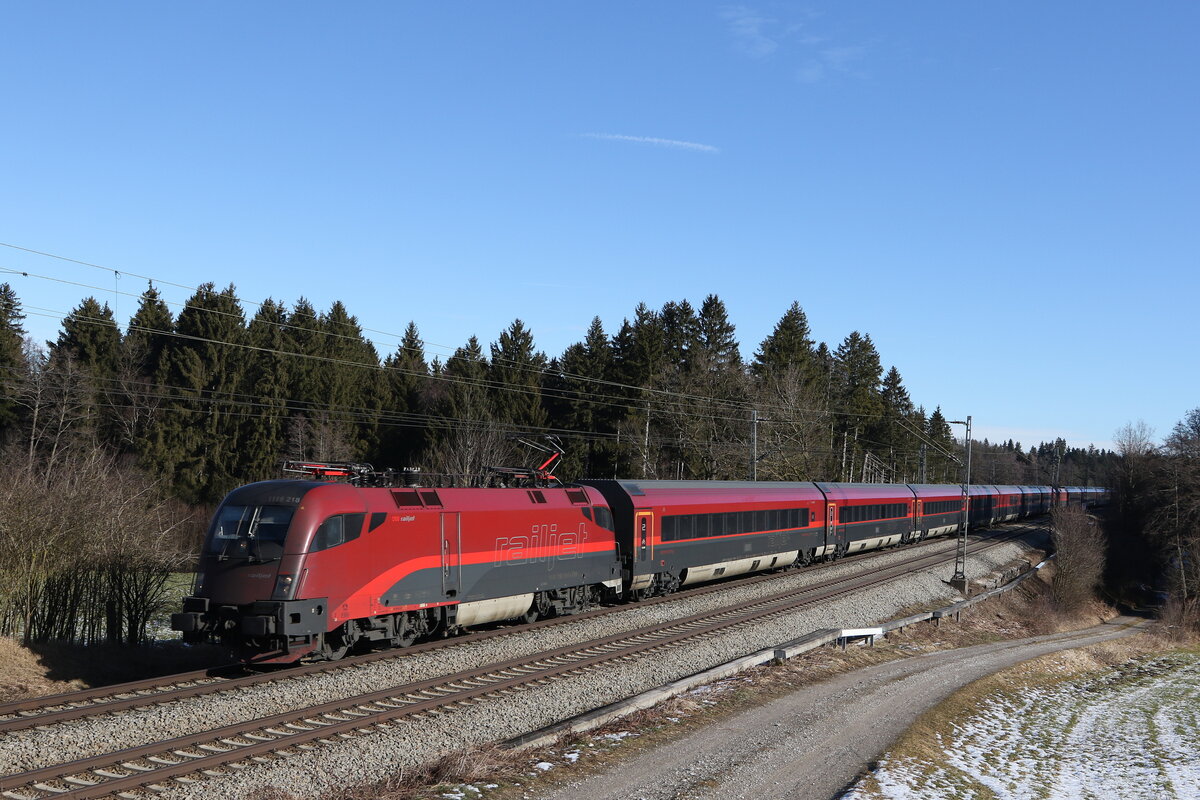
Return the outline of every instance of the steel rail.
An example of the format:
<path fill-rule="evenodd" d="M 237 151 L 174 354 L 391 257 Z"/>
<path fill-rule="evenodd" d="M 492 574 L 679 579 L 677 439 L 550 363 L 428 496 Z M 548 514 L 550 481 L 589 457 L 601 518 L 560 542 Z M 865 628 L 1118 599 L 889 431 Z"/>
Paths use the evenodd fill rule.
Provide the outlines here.
<path fill-rule="evenodd" d="M 945 553 L 911 557 L 871 575 L 847 576 L 765 597 L 752 603 L 696 614 L 663 625 L 656 624 L 518 659 L 349 698 L 165 741 L 0 778 L 0 793 L 9 798 L 35 798 L 45 795 L 80 798 L 101 797 L 199 772 L 212 774 L 211 769 L 322 740 L 351 737 L 354 731 L 406 716 L 478 702 L 481 697 L 503 695 L 566 675 L 583 674 L 615 659 L 626 659 L 719 633 L 731 627 L 786 614 L 828 599 L 891 581 L 916 569 L 924 569 L 945 562 Z M 1003 543 L 1000 537 L 974 543 L 974 553 Z"/>
<path fill-rule="evenodd" d="M 224 666 L 0 704 L 0 734 L 71 721 L 256 685 L 310 675 L 351 669 L 383 660 L 405 658 L 442 647 L 464 645 L 500 636 L 515 635 L 534 628 L 544 628 L 647 606 L 716 593 L 735 586 L 748 586 L 780 578 L 781 571 L 752 576 L 742 576 L 640 601 L 635 605 L 622 604 L 527 623 L 471 632 L 462 636 L 425 642 L 404 648 L 380 650 L 333 662 L 318 662 L 232 677 L 219 675 L 223 671 L 244 670 L 244 665 L 232 664 Z M 951 541 L 940 536 L 914 545 L 914 552 Z M 814 566 L 812 574 L 844 562 L 838 561 Z M 858 555 L 877 556 L 889 551 L 873 550 Z M 1003 536 L 1005 531 L 992 528 L 990 536 Z"/>

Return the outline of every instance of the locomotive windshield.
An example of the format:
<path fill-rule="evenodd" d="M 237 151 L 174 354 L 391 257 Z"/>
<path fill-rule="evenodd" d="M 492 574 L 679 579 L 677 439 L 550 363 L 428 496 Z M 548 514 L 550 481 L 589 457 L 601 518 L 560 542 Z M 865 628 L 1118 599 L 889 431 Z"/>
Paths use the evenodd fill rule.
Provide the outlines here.
<path fill-rule="evenodd" d="M 242 505 L 226 504 L 221 507 L 212 523 L 206 553 L 222 559 L 236 558 L 257 561 L 270 561 L 279 559 L 283 553 L 284 542 L 295 508 L 290 506 L 272 505 Z"/>

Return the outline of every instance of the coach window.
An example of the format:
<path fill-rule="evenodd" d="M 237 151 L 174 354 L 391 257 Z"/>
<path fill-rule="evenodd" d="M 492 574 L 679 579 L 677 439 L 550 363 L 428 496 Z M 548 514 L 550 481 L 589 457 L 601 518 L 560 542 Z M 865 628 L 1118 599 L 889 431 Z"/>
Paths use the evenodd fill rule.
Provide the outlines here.
<path fill-rule="evenodd" d="M 687 514 L 678 518 L 677 537 L 680 539 L 689 539 L 694 538 L 694 525 L 695 515 Z"/>
<path fill-rule="evenodd" d="M 662 541 L 672 541 L 676 539 L 677 517 L 664 517 L 662 520 Z"/>

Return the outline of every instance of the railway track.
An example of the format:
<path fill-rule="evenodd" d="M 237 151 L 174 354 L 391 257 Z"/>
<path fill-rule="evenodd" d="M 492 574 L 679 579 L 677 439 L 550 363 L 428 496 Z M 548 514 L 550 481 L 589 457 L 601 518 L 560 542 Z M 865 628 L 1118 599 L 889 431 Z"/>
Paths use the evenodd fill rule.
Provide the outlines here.
<path fill-rule="evenodd" d="M 914 552 L 901 561 L 870 573 L 828 579 L 809 586 L 772 594 L 752 602 L 693 615 L 665 623 L 645 626 L 599 639 L 418 682 L 395 686 L 302 709 L 0 778 L 0 795 L 16 800 L 56 797 L 139 796 L 140 787 L 161 791 L 173 781 L 186 782 L 269 759 L 272 753 L 302 750 L 355 736 L 400 718 L 441 713 L 457 707 L 487 702 L 567 677 L 590 674 L 615 661 L 642 658 L 668 648 L 686 647 L 736 626 L 759 624 L 827 600 L 886 583 L 903 575 L 943 563 L 948 558 L 944 547 L 934 552 Z M 1023 535 L 1028 523 L 1010 527 L 970 546 L 973 553 L 996 546 Z M 202 693 L 198 684 L 162 694 L 160 701 Z M 261 680 L 295 676 L 297 669 L 273 675 L 246 676 Z M 208 685 L 208 691 L 223 691 L 240 678 Z M 94 708 L 93 714 L 114 708 L 109 703 Z M 507 629 L 484 633 L 497 636 L 516 630 Z M 34 724 L 48 725 L 50 718 L 42 716 Z"/>
<path fill-rule="evenodd" d="M 220 692 L 271 682 L 342 670 L 351 670 L 376 662 L 408 657 L 445 646 L 462 646 L 500 636 L 517 635 L 529 629 L 560 625 L 623 611 L 631 606 L 618 605 L 522 625 L 512 625 L 471 632 L 463 636 L 426 642 L 406 648 L 365 653 L 335 662 L 320 662 L 264 671 L 251 671 L 238 664 L 153 678 L 0 704 L 0 735 L 33 728 Z M 776 572 L 712 583 L 660 597 L 639 601 L 638 607 L 674 602 L 727 590 L 731 585 L 749 586 L 777 579 L 781 573 Z M 1012 523 L 992 531 L 991 536 L 1009 536 L 1013 530 L 1023 531 L 1034 525 L 1026 523 Z M 924 549 L 941 549 L 953 539 L 936 538 L 910 548 L 916 553 Z M 812 574 L 844 562 L 812 566 Z M 865 556 L 879 555 L 881 551 L 873 551 Z"/>

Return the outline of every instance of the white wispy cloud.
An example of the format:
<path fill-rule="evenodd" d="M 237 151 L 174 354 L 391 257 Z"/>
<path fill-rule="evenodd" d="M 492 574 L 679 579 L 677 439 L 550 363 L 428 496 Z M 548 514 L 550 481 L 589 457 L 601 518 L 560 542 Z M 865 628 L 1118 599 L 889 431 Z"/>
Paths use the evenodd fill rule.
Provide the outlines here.
<path fill-rule="evenodd" d="M 721 15 L 728 23 L 737 48 L 744 53 L 755 58 L 762 58 L 770 55 L 778 49 L 779 41 L 775 34 L 767 32 L 778 25 L 777 20 L 764 16 L 745 6 L 731 6 L 722 10 Z"/>
<path fill-rule="evenodd" d="M 731 5 L 721 9 L 720 16 L 725 21 L 732 36 L 735 49 L 745 55 L 757 59 L 773 58 L 776 62 L 792 60 L 795 77 L 800 83 L 815 84 L 840 75 L 860 76 L 861 64 L 869 54 L 868 46 L 842 46 L 813 30 L 814 24 L 819 24 L 820 16 L 813 13 L 794 10 L 790 12 L 791 20 L 782 20 L 745 5 Z"/>
<path fill-rule="evenodd" d="M 594 139 L 642 144 L 710 153 L 719 153 L 720 149 L 714 146 L 695 142 L 652 137 L 604 133 L 586 133 L 581 136 Z"/>
<path fill-rule="evenodd" d="M 818 50 L 810 60 L 797 71 L 797 78 L 804 83 L 816 83 L 832 75 L 839 74 L 854 73 L 858 63 L 866 56 L 868 51 L 865 46 L 844 46 L 842 47 L 829 47 Z"/>

